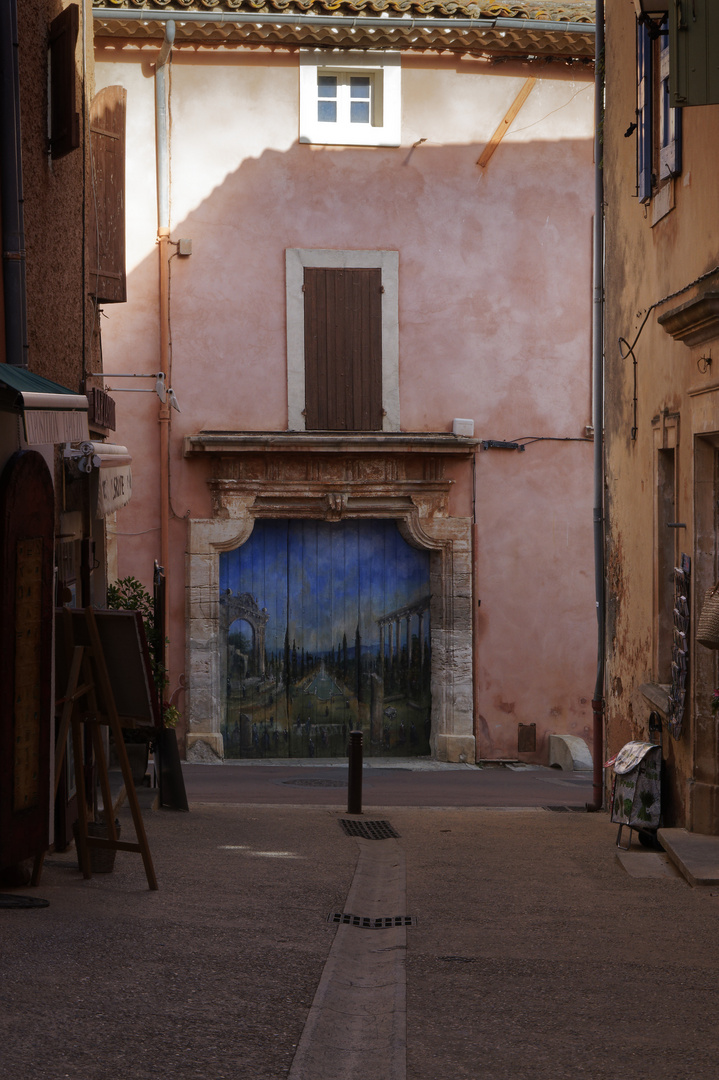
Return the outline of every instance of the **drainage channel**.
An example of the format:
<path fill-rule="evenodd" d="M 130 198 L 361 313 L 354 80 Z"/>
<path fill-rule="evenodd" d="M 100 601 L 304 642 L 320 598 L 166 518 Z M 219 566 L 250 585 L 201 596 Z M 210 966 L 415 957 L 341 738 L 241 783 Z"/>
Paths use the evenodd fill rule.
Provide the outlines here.
<path fill-rule="evenodd" d="M 287 1080 L 406 1080 L 406 987 L 405 964 L 407 926 L 417 922 L 406 915 L 386 915 L 406 911 L 406 859 L 393 831 L 391 836 L 357 835 L 360 854 L 343 912 L 330 914 L 330 921 L 337 922 L 337 930 Z M 355 911 L 366 913 L 361 916 L 348 914 Z"/>

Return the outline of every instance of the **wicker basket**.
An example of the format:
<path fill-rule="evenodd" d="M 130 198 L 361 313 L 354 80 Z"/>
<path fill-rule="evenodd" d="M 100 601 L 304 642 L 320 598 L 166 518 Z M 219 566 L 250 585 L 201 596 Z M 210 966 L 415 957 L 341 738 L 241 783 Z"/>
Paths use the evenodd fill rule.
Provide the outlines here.
<path fill-rule="evenodd" d="M 703 606 L 697 623 L 696 634 L 697 642 L 710 649 L 719 649 L 719 582 L 706 593 Z"/>
<path fill-rule="evenodd" d="M 113 871 L 115 860 L 116 850 L 112 849 L 98 848 L 92 846 L 89 848 L 91 873 L 96 874 L 109 873 Z M 88 826 L 88 836 L 108 838 L 108 830 L 105 822 L 97 822 L 89 821 Z M 79 848 L 78 843 L 79 823 L 76 819 L 73 823 L 73 831 L 78 858 L 78 866 L 80 866 L 79 859 Z M 120 838 L 120 822 L 115 818 L 115 827 L 116 839 Z"/>

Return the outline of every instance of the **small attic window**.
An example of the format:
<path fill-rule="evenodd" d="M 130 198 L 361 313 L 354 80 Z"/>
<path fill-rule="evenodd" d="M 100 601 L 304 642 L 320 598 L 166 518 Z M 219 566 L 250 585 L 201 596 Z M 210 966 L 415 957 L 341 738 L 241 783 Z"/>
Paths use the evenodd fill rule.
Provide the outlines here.
<path fill-rule="evenodd" d="M 399 146 L 401 126 L 400 54 L 311 51 L 300 52 L 300 142 L 331 145 Z"/>

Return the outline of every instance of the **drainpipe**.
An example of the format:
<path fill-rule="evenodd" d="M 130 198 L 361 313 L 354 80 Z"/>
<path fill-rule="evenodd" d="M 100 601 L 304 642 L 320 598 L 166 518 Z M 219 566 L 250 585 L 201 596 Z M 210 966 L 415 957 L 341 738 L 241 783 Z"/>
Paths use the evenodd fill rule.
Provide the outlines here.
<path fill-rule="evenodd" d="M 479 649 L 479 608 L 480 604 L 479 585 L 479 532 L 476 511 L 476 482 L 477 448 L 472 453 L 472 586 L 471 590 L 472 604 L 472 684 L 473 706 L 473 731 L 475 742 L 475 761 L 481 760 L 480 730 L 479 711 L 480 706 Z"/>
<path fill-rule="evenodd" d="M 156 144 L 156 169 L 158 216 L 159 296 L 160 361 L 159 369 L 164 375 L 165 386 L 171 386 L 169 310 L 170 178 L 169 143 L 170 118 L 169 113 L 169 60 L 175 36 L 175 21 L 165 23 L 165 38 L 155 64 Z M 170 403 L 167 399 L 159 405 L 160 460 L 161 562 L 165 572 L 163 662 L 165 677 L 169 686 L 170 672 L 168 637 L 170 629 L 169 607 L 170 597 L 169 540 L 169 498 Z"/>
<path fill-rule="evenodd" d="M 597 611 L 597 677 L 592 701 L 593 721 L 593 801 L 587 804 L 587 810 L 598 811 L 602 809 L 604 789 L 603 778 L 604 740 L 605 618 L 604 497 L 604 422 L 603 407 L 604 385 L 603 356 L 604 262 L 603 164 L 604 26 L 604 1 L 597 0 L 596 8 L 595 85 L 595 119 L 594 152 L 595 167 L 593 241 L 593 344 L 592 349 L 593 379 L 594 471 L 594 506 L 593 517 L 596 607 Z"/>
<path fill-rule="evenodd" d="M 5 337 L 5 362 L 19 367 L 28 368 L 25 242 L 24 230 L 19 69 L 19 49 L 16 0 L 0 0 L 0 215 L 2 222 L 2 272 Z"/>

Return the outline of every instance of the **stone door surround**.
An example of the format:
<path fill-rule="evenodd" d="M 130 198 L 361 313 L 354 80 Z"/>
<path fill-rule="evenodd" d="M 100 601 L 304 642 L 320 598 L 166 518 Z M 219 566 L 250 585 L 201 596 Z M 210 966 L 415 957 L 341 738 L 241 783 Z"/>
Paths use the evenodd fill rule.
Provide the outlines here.
<path fill-rule="evenodd" d="M 471 519 L 449 516 L 448 505 L 452 481 L 443 475 L 446 458 L 462 456 L 469 467 L 477 441 L 443 433 L 243 433 L 208 431 L 185 437 L 184 456 L 199 463 L 207 458 L 212 505 L 211 519 L 190 519 L 186 571 L 187 670 L 189 674 L 187 760 L 220 760 L 223 756 L 221 726 L 223 709 L 219 575 L 219 554 L 239 547 L 249 538 L 257 518 L 342 520 L 347 519 L 394 519 L 406 542 L 430 552 L 430 593 L 432 720 L 432 756 L 445 761 L 475 761 L 472 706 L 472 600 Z"/>

